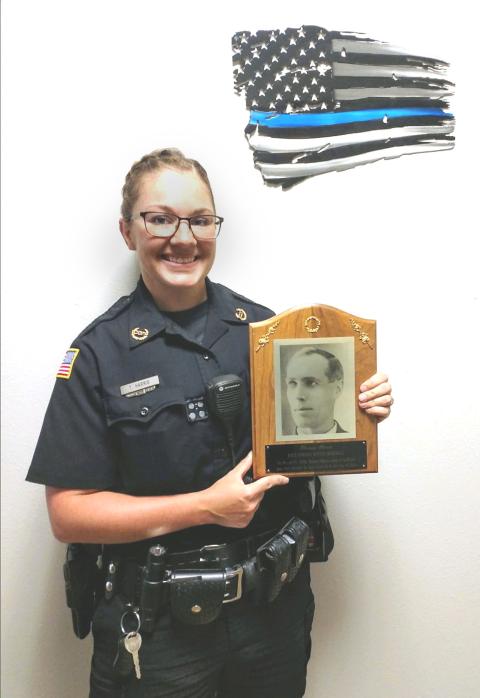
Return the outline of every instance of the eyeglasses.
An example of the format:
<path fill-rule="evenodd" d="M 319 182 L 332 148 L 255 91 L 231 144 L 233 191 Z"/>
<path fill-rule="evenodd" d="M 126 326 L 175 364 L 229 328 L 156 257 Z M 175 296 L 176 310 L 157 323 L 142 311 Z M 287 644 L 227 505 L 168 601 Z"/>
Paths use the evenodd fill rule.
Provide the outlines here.
<path fill-rule="evenodd" d="M 197 240 L 213 240 L 217 238 L 224 218 L 215 215 L 203 214 L 190 217 L 180 217 L 174 214 L 163 212 L 140 212 L 137 217 L 132 217 L 131 221 L 139 217 L 143 218 L 147 233 L 155 237 L 166 238 L 173 237 L 177 231 L 182 220 L 187 221 L 191 232 Z"/>

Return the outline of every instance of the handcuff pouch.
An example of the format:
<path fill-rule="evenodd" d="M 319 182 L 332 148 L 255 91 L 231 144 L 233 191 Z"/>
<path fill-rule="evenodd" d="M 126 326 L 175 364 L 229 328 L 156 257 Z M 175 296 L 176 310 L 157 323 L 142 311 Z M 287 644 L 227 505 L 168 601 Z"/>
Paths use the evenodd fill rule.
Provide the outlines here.
<path fill-rule="evenodd" d="M 173 572 L 168 580 L 171 612 L 174 617 L 183 623 L 191 625 L 200 625 L 212 622 L 220 615 L 225 593 L 225 570 L 198 570 L 178 570 Z"/>
<path fill-rule="evenodd" d="M 293 517 L 280 531 L 257 550 L 257 564 L 259 568 L 266 577 L 266 583 L 264 587 L 265 600 L 270 603 L 278 596 L 284 584 L 293 580 L 304 559 L 308 538 L 309 526 L 298 517 Z"/>

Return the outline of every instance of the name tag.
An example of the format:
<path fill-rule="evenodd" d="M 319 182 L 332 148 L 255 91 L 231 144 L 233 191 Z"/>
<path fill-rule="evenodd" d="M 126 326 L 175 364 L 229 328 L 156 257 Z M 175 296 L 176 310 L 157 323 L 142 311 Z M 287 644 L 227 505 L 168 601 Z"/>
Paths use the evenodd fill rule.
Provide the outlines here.
<path fill-rule="evenodd" d="M 159 376 L 156 375 L 127 384 L 120 387 L 120 392 L 122 396 L 128 397 L 132 397 L 144 394 L 153 390 L 160 384 Z"/>

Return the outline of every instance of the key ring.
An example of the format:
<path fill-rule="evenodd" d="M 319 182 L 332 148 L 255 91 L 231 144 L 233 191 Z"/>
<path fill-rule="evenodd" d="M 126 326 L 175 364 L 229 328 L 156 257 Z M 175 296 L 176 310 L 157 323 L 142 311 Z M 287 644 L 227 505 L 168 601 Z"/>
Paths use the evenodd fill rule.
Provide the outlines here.
<path fill-rule="evenodd" d="M 121 630 L 124 635 L 130 634 L 128 632 L 133 632 L 135 634 L 139 632 L 141 624 L 141 620 L 137 608 L 130 607 L 123 613 L 121 618 L 120 625 Z M 127 631 L 124 626 L 125 617 L 130 614 L 132 614 L 135 618 L 137 622 L 137 626 L 136 630 L 132 631 Z"/>

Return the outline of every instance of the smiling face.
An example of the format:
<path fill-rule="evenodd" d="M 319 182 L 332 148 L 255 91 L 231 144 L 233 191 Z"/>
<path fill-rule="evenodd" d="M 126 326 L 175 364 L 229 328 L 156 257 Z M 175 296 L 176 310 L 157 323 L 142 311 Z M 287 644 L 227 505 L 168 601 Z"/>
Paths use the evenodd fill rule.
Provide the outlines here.
<path fill-rule="evenodd" d="M 138 196 L 133 208 L 131 222 L 120 218 L 120 229 L 129 249 L 135 250 L 144 282 L 159 307 L 165 310 L 180 310 L 192 307 L 206 299 L 205 279 L 213 264 L 216 245 L 215 240 L 197 241 L 192 234 L 186 221 L 182 221 L 175 235 L 169 239 L 153 237 L 147 233 L 143 219 L 138 217 L 139 212 L 158 211 L 173 213 L 180 217 L 190 217 L 197 214 L 215 214 L 214 206 L 211 195 L 206 185 L 194 170 L 180 170 L 164 167 L 142 176 Z"/>
<path fill-rule="evenodd" d="M 287 396 L 293 419 L 297 427 L 318 434 L 328 432 L 334 425 L 334 410 L 335 402 L 343 387 L 343 381 L 339 379 L 331 381 L 328 376 L 329 360 L 324 356 L 317 353 L 307 353 L 300 351 L 291 358 L 287 366 L 286 382 L 287 386 Z"/>

